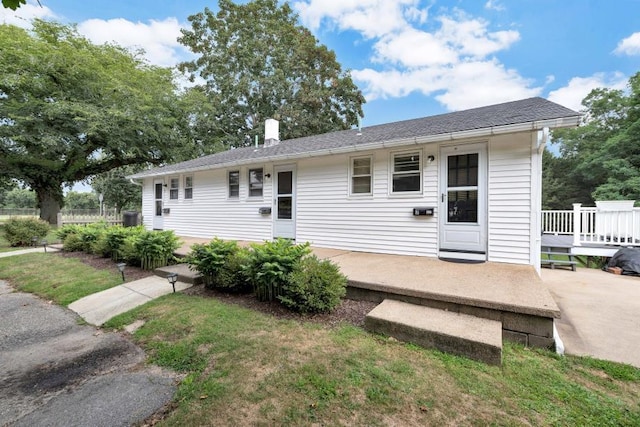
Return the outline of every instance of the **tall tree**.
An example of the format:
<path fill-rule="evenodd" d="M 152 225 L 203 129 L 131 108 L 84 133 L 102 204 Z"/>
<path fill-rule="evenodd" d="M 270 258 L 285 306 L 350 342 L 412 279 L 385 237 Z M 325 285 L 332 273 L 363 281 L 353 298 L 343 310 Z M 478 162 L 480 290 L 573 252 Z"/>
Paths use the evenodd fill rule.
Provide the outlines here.
<path fill-rule="evenodd" d="M 0 176 L 18 179 L 36 191 L 42 219 L 54 224 L 63 200 L 62 186 L 124 165 L 148 163 L 158 164 L 168 159 L 181 138 L 179 121 L 182 116 L 170 70 L 148 65 L 137 56 L 118 46 L 108 44 L 97 46 L 78 34 L 74 27 L 36 20 L 31 33 L 11 25 L 0 25 L 0 147 Z"/>
<path fill-rule="evenodd" d="M 362 115 L 362 104 L 366 101 L 347 72 L 342 71 L 334 52 L 321 45 L 309 30 L 297 24 L 297 16 L 286 2 L 279 6 L 277 0 L 255 0 L 242 5 L 235 4 L 230 0 L 219 0 L 219 12 L 215 14 L 207 8 L 202 12 L 188 17 L 193 28 L 182 30 L 183 36 L 178 40 L 199 57 L 195 60 L 181 64 L 181 70 L 190 73 L 192 78 L 200 77 L 207 82 L 203 88 L 208 97 L 210 105 L 216 108 L 214 120 L 207 120 L 209 138 L 235 146 L 247 145 L 254 141 L 254 137 L 263 135 L 265 118 L 280 119 L 281 138 L 285 139 L 337 130 L 347 129 L 356 124 Z"/>
<path fill-rule="evenodd" d="M 560 143 L 560 159 L 544 159 L 547 163 L 544 173 L 545 185 L 554 182 L 544 193 L 543 204 L 553 205 L 553 199 L 564 202 L 566 206 L 560 207 L 566 209 L 572 201 L 587 204 L 593 204 L 594 200 L 619 199 L 633 199 L 640 200 L 640 72 L 629 78 L 628 90 L 594 89 L 583 101 L 585 112 L 582 125 L 577 128 L 556 130 L 553 135 L 554 139 Z"/>
<path fill-rule="evenodd" d="M 99 208 L 99 201 L 98 196 L 94 193 L 70 191 L 65 195 L 65 207 L 68 209 L 78 209 L 87 210 L 92 209 L 94 210 Z"/>
<path fill-rule="evenodd" d="M 125 208 L 139 205 L 142 195 L 142 188 L 138 185 L 133 184 L 125 177 L 141 170 L 133 166 L 124 166 L 126 167 L 117 168 L 90 178 L 91 186 L 96 193 L 103 194 L 105 205 L 115 207 L 119 214 L 123 208 Z"/>

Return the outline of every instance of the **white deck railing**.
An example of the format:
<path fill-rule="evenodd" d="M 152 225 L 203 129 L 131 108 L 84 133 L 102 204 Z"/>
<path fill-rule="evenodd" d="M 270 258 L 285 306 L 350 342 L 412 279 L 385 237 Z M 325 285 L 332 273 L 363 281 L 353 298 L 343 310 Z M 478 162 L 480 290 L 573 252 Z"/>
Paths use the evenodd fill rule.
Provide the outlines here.
<path fill-rule="evenodd" d="M 573 210 L 550 210 L 542 211 L 542 233 L 573 235 L 573 246 L 579 246 L 587 244 L 631 246 L 640 246 L 640 208 L 632 208 L 633 202 L 628 207 L 583 207 L 579 204 L 573 204 Z"/>

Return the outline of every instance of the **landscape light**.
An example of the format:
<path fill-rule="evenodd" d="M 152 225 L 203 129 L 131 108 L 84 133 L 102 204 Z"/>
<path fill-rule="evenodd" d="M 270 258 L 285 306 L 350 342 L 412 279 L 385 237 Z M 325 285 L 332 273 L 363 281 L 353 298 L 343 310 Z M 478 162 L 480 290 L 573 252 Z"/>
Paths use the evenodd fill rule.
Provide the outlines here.
<path fill-rule="evenodd" d="M 174 272 L 173 273 L 169 273 L 167 276 L 167 279 L 172 286 L 173 288 L 173 293 L 175 293 L 175 284 L 177 280 L 178 276 L 178 274 Z"/>
<path fill-rule="evenodd" d="M 41 243 L 43 246 L 45 254 L 47 251 L 47 240 L 42 240 Z"/>
<path fill-rule="evenodd" d="M 125 263 L 120 263 L 116 264 L 117 267 L 119 272 L 120 272 L 122 276 L 122 280 L 124 283 L 125 279 L 125 275 L 124 272 L 126 265 Z"/>

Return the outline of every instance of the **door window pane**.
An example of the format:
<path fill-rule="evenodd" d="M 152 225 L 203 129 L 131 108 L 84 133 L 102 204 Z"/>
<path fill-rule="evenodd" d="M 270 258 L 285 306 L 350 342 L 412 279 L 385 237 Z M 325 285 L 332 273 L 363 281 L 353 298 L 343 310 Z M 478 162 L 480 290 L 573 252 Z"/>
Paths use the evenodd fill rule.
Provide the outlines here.
<path fill-rule="evenodd" d="M 292 219 L 292 196 L 279 196 L 277 206 L 278 210 L 277 217 L 279 219 Z"/>
<path fill-rule="evenodd" d="M 159 183 L 155 184 L 155 199 L 157 200 L 161 200 L 163 195 L 163 185 L 162 183 Z"/>
<path fill-rule="evenodd" d="M 278 186 L 277 190 L 278 194 L 292 194 L 292 171 L 285 171 L 283 172 L 278 172 Z"/>
<path fill-rule="evenodd" d="M 155 216 L 162 216 L 162 202 L 161 200 L 157 200 L 155 203 Z"/>
<path fill-rule="evenodd" d="M 448 191 L 448 222 L 463 223 L 477 223 L 478 190 L 473 190 L 471 191 Z"/>
<path fill-rule="evenodd" d="M 478 153 L 471 154 L 448 156 L 448 187 L 477 186 L 478 182 Z"/>

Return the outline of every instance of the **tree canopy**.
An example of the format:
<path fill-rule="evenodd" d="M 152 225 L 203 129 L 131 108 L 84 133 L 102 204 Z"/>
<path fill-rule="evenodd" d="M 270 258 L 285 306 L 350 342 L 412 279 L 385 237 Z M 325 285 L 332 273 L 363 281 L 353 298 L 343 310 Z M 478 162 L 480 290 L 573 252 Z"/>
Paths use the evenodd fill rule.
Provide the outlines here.
<path fill-rule="evenodd" d="M 543 175 L 543 206 L 548 209 L 567 209 L 574 203 L 593 205 L 595 200 L 640 200 L 640 72 L 629 78 L 628 90 L 595 89 L 584 99 L 585 113 L 582 125 L 577 128 L 556 130 L 553 134 L 554 139 L 560 143 L 560 156 L 556 158 L 550 155 L 545 155 Z"/>
<path fill-rule="evenodd" d="M 118 213 L 124 208 L 139 206 L 142 196 L 142 187 L 132 183 L 125 177 L 139 171 L 135 166 L 123 166 L 98 175 L 91 178 L 90 182 L 93 189 L 98 194 L 102 193 L 104 198 L 103 200 L 106 206 L 111 206 L 116 208 Z"/>
<path fill-rule="evenodd" d="M 42 219 L 53 223 L 63 201 L 62 186 L 122 166 L 134 164 L 159 164 L 171 158 L 172 150 L 180 146 L 184 125 L 171 70 L 146 64 L 136 55 L 118 46 L 108 44 L 97 46 L 78 34 L 75 27 L 35 20 L 32 32 L 8 25 L 0 25 L 0 158 L 0 180 L 10 178 L 23 182 L 36 192 Z"/>
<path fill-rule="evenodd" d="M 181 64 L 180 70 L 190 73 L 191 79 L 202 78 L 207 83 L 201 88 L 212 110 L 198 116 L 198 126 L 210 143 L 240 146 L 252 143 L 256 136 L 263 137 L 264 119 L 273 118 L 280 120 L 281 139 L 285 139 L 349 128 L 358 123 L 365 100 L 348 73 L 342 70 L 334 52 L 321 45 L 309 30 L 297 24 L 297 17 L 288 4 L 278 5 L 277 0 L 255 0 L 240 6 L 229 0 L 220 0 L 217 15 L 207 8 L 202 12 L 188 17 L 193 28 L 183 30 L 179 41 L 200 57 L 192 61 Z"/>

